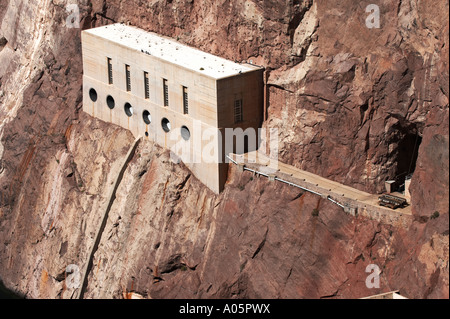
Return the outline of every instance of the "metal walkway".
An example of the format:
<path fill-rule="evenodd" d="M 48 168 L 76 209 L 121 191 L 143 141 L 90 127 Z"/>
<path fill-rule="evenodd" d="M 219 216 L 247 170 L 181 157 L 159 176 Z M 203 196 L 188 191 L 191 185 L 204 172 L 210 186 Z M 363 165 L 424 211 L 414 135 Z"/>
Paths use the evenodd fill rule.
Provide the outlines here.
<path fill-rule="evenodd" d="M 319 196 L 324 197 L 339 206 L 343 208 L 345 208 L 346 207 L 333 199 L 328 195 L 326 197 L 325 195 L 312 190 L 302 186 L 296 184 L 292 182 L 287 181 L 277 177 L 276 175 L 272 176 L 270 175 L 272 174 L 268 174 L 249 168 L 244 165 L 242 170 L 246 170 L 252 172 L 256 174 L 265 176 L 269 178 L 269 179 L 273 178 L 273 180 L 276 180 L 287 184 L 291 186 L 296 187 L 301 189 Z M 227 154 L 227 158 L 232 162 L 237 165 L 238 165 L 242 164 L 237 162 L 229 156 Z"/>
<path fill-rule="evenodd" d="M 285 183 L 291 186 L 296 187 L 319 196 L 328 200 L 343 208 L 347 212 L 353 215 L 360 213 L 371 216 L 379 217 L 386 214 L 397 216 L 412 215 L 410 205 L 395 210 L 388 207 L 384 207 L 379 205 L 378 195 L 365 192 L 299 169 L 295 167 L 271 159 L 256 151 L 240 155 L 230 154 L 226 157 L 233 163 L 239 166 L 241 170 L 246 170 L 259 175 L 265 176 L 271 180 Z"/>

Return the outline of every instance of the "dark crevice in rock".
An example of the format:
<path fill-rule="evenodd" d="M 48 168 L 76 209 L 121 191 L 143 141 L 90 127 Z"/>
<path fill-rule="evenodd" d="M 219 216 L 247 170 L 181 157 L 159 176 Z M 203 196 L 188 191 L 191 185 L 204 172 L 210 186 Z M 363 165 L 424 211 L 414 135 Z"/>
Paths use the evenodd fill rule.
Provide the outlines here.
<path fill-rule="evenodd" d="M 6 38 L 5 37 L 1 37 L 0 40 L 0 51 L 5 47 L 8 42 Z"/>
<path fill-rule="evenodd" d="M 160 274 L 167 274 L 179 269 L 185 264 L 181 262 L 182 256 L 183 258 L 182 254 L 176 254 L 171 256 L 168 260 L 158 267 L 159 270 L 160 268 Z"/>
<path fill-rule="evenodd" d="M 296 93 L 279 85 L 269 83 L 267 84 L 268 88 L 273 87 L 281 90 L 286 91 L 290 93 Z"/>
<path fill-rule="evenodd" d="M 194 271 L 196 269 L 197 265 L 191 266 L 187 265 L 184 261 L 184 255 L 182 254 L 176 254 L 169 257 L 168 260 L 158 266 L 157 268 L 160 269 L 159 273 L 160 275 L 164 274 L 168 274 L 173 272 L 177 270 L 185 271 L 189 269 L 190 270 Z"/>
<path fill-rule="evenodd" d="M 310 0 L 305 4 L 304 3 L 304 7 L 300 9 L 300 11 L 295 12 L 293 16 L 290 20 L 288 24 L 288 29 L 287 31 L 290 37 L 290 43 L 292 47 L 295 31 L 301 22 L 303 18 L 307 11 L 311 8 L 313 2 L 314 1 Z M 293 5 L 297 8 L 299 4 L 294 1 Z M 296 9 L 295 7 L 294 10 Z"/>
<path fill-rule="evenodd" d="M 305 193 L 306 192 L 301 192 L 295 196 L 291 201 L 291 202 L 296 200 L 302 197 Z"/>
<path fill-rule="evenodd" d="M 183 189 L 190 178 L 191 176 L 191 174 L 188 174 L 181 183 L 180 183 L 176 186 L 177 190 L 181 190 Z"/>
<path fill-rule="evenodd" d="M 252 259 L 254 259 L 258 254 L 264 246 L 265 244 L 268 232 L 268 228 L 267 228 L 263 238 L 262 240 L 255 251 L 252 256 Z"/>
<path fill-rule="evenodd" d="M 94 243 L 89 256 L 88 262 L 85 273 L 83 274 L 84 278 L 78 295 L 80 299 L 82 299 L 86 290 L 88 282 L 88 277 L 93 265 L 93 258 L 97 250 L 100 243 L 101 238 L 107 223 L 109 213 L 116 198 L 116 192 L 120 185 L 128 165 L 134 157 L 135 153 L 141 139 L 136 139 L 129 151 L 123 165 L 121 170 L 118 175 L 112 192 L 104 215 Z"/>

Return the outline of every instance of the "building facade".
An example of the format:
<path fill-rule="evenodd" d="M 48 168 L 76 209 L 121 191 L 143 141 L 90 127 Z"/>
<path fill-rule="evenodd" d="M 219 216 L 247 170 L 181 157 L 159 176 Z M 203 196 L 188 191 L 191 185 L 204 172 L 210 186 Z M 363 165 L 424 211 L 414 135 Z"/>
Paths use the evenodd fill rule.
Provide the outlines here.
<path fill-rule="evenodd" d="M 236 63 L 195 49 L 168 38 L 133 27 L 121 24 L 115 24 L 82 31 L 83 73 L 83 110 L 96 118 L 119 125 L 131 131 L 136 137 L 141 136 L 169 149 L 181 159 L 197 178 L 217 194 L 222 190 L 227 178 L 227 164 L 225 158 L 225 150 L 230 141 L 225 141 L 226 129 L 254 129 L 256 133 L 262 122 L 264 85 L 263 80 L 263 68 L 247 63 Z M 247 144 L 247 151 L 256 150 L 258 141 Z M 235 150 L 236 143 L 234 138 L 231 146 Z"/>

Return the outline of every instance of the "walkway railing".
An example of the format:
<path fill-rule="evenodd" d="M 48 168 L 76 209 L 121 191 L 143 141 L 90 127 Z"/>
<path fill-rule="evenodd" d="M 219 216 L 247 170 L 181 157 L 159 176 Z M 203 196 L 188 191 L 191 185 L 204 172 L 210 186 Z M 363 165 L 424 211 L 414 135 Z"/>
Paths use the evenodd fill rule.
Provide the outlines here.
<path fill-rule="evenodd" d="M 289 185 L 303 190 L 309 192 L 327 199 L 333 203 L 345 209 L 346 207 L 329 196 L 329 195 L 325 196 L 325 195 L 312 190 L 294 183 L 284 180 L 275 176 L 274 175 L 273 179 Z M 252 172 L 256 174 L 265 176 L 269 178 L 271 177 L 270 175 L 256 170 L 254 170 L 243 165 L 243 169 Z M 227 158 L 232 162 L 237 165 L 241 164 L 237 162 L 230 157 L 230 156 L 226 155 Z"/>

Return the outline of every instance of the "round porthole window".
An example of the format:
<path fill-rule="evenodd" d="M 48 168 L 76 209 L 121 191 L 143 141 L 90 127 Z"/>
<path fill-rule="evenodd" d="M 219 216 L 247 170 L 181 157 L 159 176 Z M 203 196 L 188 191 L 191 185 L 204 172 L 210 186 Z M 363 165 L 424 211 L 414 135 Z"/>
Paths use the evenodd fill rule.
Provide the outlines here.
<path fill-rule="evenodd" d="M 124 110 L 127 116 L 130 117 L 133 115 L 133 109 L 131 104 L 127 102 L 126 104 L 125 102 L 124 109 Z"/>
<path fill-rule="evenodd" d="M 170 122 L 167 118 L 163 118 L 161 122 L 162 129 L 167 133 L 168 132 L 171 130 L 171 126 Z"/>
<path fill-rule="evenodd" d="M 92 101 L 95 102 L 97 101 L 97 93 L 95 89 L 91 88 L 89 91 L 89 96 Z"/>
<path fill-rule="evenodd" d="M 186 140 L 186 141 L 190 139 L 190 133 L 189 129 L 185 126 L 182 126 L 181 129 L 181 135 L 184 140 Z"/>
<path fill-rule="evenodd" d="M 115 106 L 115 102 L 113 97 L 109 95 L 108 95 L 106 100 L 107 106 L 111 109 L 113 109 Z"/>
<path fill-rule="evenodd" d="M 143 120 L 148 126 L 151 122 L 151 115 L 149 111 L 145 110 L 143 113 Z"/>

